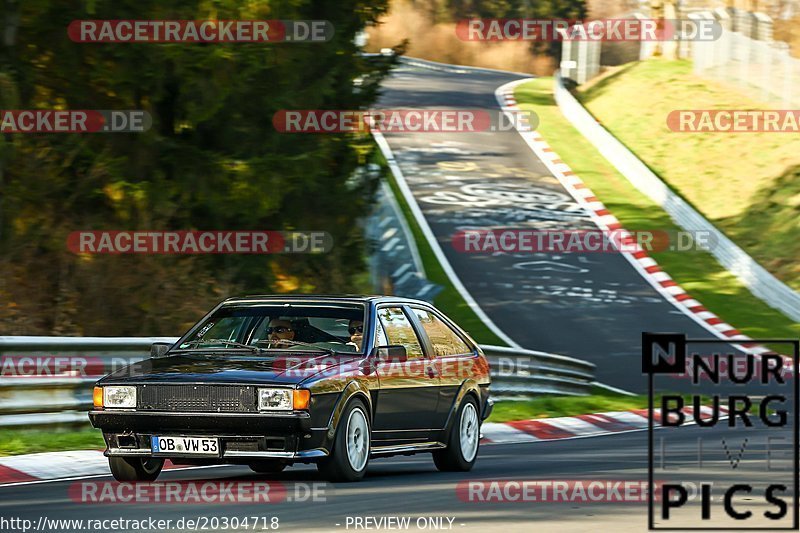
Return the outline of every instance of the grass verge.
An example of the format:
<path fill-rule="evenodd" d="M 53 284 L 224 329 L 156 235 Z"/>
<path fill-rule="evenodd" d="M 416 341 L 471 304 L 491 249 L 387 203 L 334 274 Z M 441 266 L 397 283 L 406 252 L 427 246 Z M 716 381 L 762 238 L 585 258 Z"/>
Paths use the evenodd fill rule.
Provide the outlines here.
<path fill-rule="evenodd" d="M 535 79 L 516 88 L 516 99 L 522 109 L 535 112 L 539 118 L 538 130 L 567 165 L 575 171 L 628 230 L 657 230 L 676 231 L 680 229 L 660 207 L 642 194 L 609 163 L 563 116 L 554 101 L 552 91 L 553 79 L 548 77 Z M 672 278 L 707 308 L 744 333 L 754 338 L 777 337 L 797 338 L 800 334 L 800 324 L 792 321 L 757 298 L 707 252 L 686 252 L 666 251 L 650 254 Z"/>
<path fill-rule="evenodd" d="M 497 423 L 524 420 L 550 418 L 616 411 L 625 411 L 635 409 L 646 409 L 648 405 L 648 395 L 640 395 L 632 396 L 616 394 L 596 387 L 591 395 L 574 397 L 570 396 L 544 396 L 530 400 L 508 401 L 496 402 L 492 413 L 487 421 Z M 654 399 L 654 407 L 660 406 L 662 394 L 658 394 Z M 683 395 L 685 404 L 692 405 L 692 399 L 690 395 Z M 702 397 L 702 404 L 710 405 L 710 398 Z"/>
<path fill-rule="evenodd" d="M 507 344 L 488 328 L 467 303 L 452 283 L 436 257 L 430 245 L 426 239 L 391 172 L 385 159 L 381 153 L 377 152 L 375 162 L 381 166 L 392 191 L 415 241 L 428 280 L 443 287 L 441 291 L 435 298 L 433 303 L 473 337 L 478 343 L 505 346 Z"/>
<path fill-rule="evenodd" d="M 800 137 L 795 133 L 672 132 L 667 126 L 666 117 L 675 110 L 767 110 L 775 107 L 758 100 L 761 96 L 759 89 L 745 92 L 734 86 L 693 75 L 691 62 L 656 59 L 628 64 L 581 87 L 577 96 L 591 113 L 616 137 L 633 151 L 672 188 L 766 268 L 795 289 L 800 289 L 800 240 L 796 237 L 800 226 Z"/>
<path fill-rule="evenodd" d="M 496 403 L 492 413 L 487 421 L 499 423 L 513 421 L 568 416 L 614 411 L 625 411 L 631 409 L 648 408 L 647 396 L 623 396 L 615 398 L 596 395 L 578 397 L 545 397 L 533 400 L 507 401 Z"/>
<path fill-rule="evenodd" d="M 105 445 L 101 431 L 94 429 L 55 430 L 49 429 L 26 429 L 24 430 L 5 430 L 0 433 L 0 456 L 4 456 L 43 452 L 87 449 L 104 449 Z"/>

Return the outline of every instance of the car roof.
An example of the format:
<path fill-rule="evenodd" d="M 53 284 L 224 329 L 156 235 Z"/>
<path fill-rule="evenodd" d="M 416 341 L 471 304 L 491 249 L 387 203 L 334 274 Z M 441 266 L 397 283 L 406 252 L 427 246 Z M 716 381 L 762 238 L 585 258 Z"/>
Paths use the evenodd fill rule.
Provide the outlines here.
<path fill-rule="evenodd" d="M 315 302 L 326 303 L 338 302 L 343 303 L 386 303 L 384 302 L 411 304 L 419 304 L 430 305 L 429 303 L 421 300 L 389 295 L 334 294 L 267 294 L 265 295 L 252 295 L 237 297 L 232 297 L 225 300 L 222 304 L 249 303 L 266 303 L 296 301 L 311 303 Z"/>

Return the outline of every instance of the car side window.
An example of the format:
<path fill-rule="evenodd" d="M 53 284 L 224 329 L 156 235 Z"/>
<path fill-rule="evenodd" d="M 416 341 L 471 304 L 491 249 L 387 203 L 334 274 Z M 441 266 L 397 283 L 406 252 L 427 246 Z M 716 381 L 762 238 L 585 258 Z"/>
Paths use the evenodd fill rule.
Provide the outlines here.
<path fill-rule="evenodd" d="M 434 352 L 436 357 L 459 355 L 472 353 L 472 349 L 445 323 L 433 314 L 423 309 L 414 308 L 413 311 L 419 320 L 429 339 L 434 348 Z"/>
<path fill-rule="evenodd" d="M 389 344 L 389 343 L 383 328 L 379 320 L 376 324 L 376 339 L 375 346 L 385 346 Z"/>
<path fill-rule="evenodd" d="M 387 307 L 378 310 L 378 315 L 383 329 L 390 345 L 403 345 L 406 349 L 408 359 L 418 359 L 424 356 L 419 340 L 409 320 L 401 308 L 397 307 Z"/>

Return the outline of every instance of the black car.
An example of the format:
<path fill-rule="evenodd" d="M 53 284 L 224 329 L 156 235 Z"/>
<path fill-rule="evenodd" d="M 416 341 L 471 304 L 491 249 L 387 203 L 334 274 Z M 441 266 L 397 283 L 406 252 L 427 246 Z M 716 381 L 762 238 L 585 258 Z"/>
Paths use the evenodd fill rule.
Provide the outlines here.
<path fill-rule="evenodd" d="M 448 471 L 470 471 L 477 457 L 481 424 L 491 413 L 489 365 L 480 348 L 464 331 L 427 302 L 387 296 L 251 296 L 224 300 L 173 345 L 153 344 L 150 357 L 98 380 L 94 393 L 94 408 L 88 415 L 94 427 L 102 429 L 112 474 L 119 481 L 155 480 L 166 458 L 177 464 L 247 463 L 255 472 L 277 472 L 294 463 L 316 463 L 323 476 L 333 481 L 351 481 L 363 478 L 369 458 L 431 451 L 437 468 Z"/>

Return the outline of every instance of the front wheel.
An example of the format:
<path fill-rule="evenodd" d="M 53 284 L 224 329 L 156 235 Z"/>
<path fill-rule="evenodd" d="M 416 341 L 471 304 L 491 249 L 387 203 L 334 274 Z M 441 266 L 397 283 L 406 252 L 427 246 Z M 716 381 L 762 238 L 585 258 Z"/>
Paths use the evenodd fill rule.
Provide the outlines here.
<path fill-rule="evenodd" d="M 451 429 L 449 441 L 447 448 L 433 452 L 434 463 L 440 471 L 467 471 L 471 470 L 476 460 L 479 446 L 480 434 L 480 427 L 477 402 L 469 395 L 461 404 Z"/>
<path fill-rule="evenodd" d="M 318 463 L 318 468 L 323 477 L 333 482 L 341 481 L 346 482 L 358 481 L 363 478 L 367 468 L 370 450 L 370 425 L 365 404 L 360 399 L 355 399 L 346 406 L 338 425 L 331 455 Z"/>
<path fill-rule="evenodd" d="M 116 480 L 121 482 L 136 481 L 154 481 L 159 475 L 163 467 L 164 463 L 163 459 L 148 457 L 149 458 L 133 457 L 129 458 L 123 457 L 109 457 L 109 464 L 112 475 Z"/>

